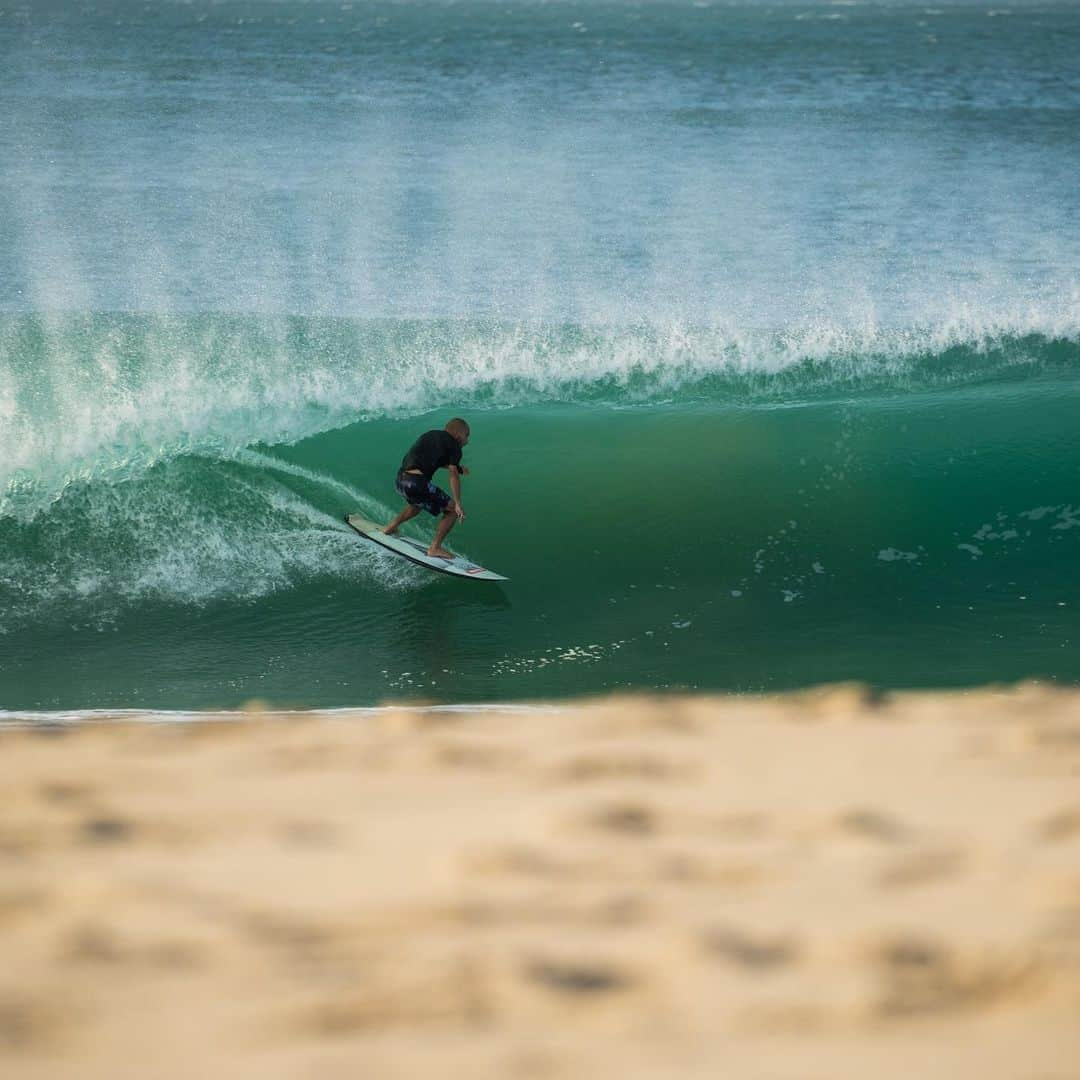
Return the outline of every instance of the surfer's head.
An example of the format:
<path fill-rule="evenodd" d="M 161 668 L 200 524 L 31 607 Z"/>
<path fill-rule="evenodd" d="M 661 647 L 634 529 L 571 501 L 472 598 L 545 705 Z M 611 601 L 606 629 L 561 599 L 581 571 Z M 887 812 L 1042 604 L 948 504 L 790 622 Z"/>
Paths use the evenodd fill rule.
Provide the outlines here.
<path fill-rule="evenodd" d="M 469 426 L 465 420 L 460 418 L 453 418 L 445 425 L 445 429 L 461 446 L 465 446 L 469 440 L 470 430 Z"/>

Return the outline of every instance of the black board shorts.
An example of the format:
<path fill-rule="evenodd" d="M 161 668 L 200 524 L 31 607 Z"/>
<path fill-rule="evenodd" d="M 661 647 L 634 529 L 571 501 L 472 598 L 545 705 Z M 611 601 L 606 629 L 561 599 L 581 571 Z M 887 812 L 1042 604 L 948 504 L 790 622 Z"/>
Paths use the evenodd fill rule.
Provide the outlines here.
<path fill-rule="evenodd" d="M 397 491 L 409 504 L 425 510 L 434 516 L 440 516 L 446 511 L 452 501 L 450 496 L 422 475 L 413 474 L 400 470 L 397 475 L 395 486 Z"/>

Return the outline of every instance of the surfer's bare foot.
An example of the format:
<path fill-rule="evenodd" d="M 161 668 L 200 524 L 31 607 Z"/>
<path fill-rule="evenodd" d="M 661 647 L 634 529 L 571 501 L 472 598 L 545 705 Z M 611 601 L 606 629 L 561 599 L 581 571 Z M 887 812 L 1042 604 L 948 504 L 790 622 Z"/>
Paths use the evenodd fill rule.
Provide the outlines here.
<path fill-rule="evenodd" d="M 456 556 L 451 552 L 441 547 L 430 547 L 426 553 L 431 557 L 435 557 L 453 560 Z"/>
<path fill-rule="evenodd" d="M 387 526 L 382 530 L 384 534 L 388 536 L 395 535 L 398 530 L 396 526 Z"/>

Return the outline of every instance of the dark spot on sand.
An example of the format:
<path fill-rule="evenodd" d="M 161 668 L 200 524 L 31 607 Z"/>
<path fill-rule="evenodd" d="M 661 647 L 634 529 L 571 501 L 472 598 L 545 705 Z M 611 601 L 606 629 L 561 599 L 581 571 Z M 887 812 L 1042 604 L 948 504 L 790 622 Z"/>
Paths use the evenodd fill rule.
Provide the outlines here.
<path fill-rule="evenodd" d="M 755 937 L 736 929 L 723 928 L 710 931 L 703 937 L 707 949 L 742 967 L 762 971 L 777 969 L 791 964 L 798 959 L 798 946 L 793 940 L 783 937 L 770 938 Z"/>
<path fill-rule="evenodd" d="M 117 843 L 124 842 L 130 839 L 134 831 L 133 823 L 117 818 L 93 818 L 84 822 L 81 829 L 83 837 L 91 843 Z"/>
<path fill-rule="evenodd" d="M 0 1048 L 18 1052 L 48 1047 L 56 1041 L 60 1029 L 66 1021 L 59 1010 L 39 1000 L 11 995 L 0 996 Z"/>
<path fill-rule="evenodd" d="M 530 961 L 526 973 L 531 980 L 552 989 L 566 993 L 590 995 L 627 989 L 631 981 L 627 975 L 611 966 L 598 963 L 555 961 L 542 959 Z"/>
<path fill-rule="evenodd" d="M 590 821 L 594 826 L 619 833 L 643 835 L 655 832 L 658 826 L 658 816 L 652 809 L 645 805 L 633 803 L 622 803 L 605 807 L 591 816 Z"/>
<path fill-rule="evenodd" d="M 846 830 L 881 841 L 893 843 L 904 840 L 907 836 L 907 831 L 902 824 L 885 814 L 872 808 L 856 808 L 842 815 L 838 823 Z"/>

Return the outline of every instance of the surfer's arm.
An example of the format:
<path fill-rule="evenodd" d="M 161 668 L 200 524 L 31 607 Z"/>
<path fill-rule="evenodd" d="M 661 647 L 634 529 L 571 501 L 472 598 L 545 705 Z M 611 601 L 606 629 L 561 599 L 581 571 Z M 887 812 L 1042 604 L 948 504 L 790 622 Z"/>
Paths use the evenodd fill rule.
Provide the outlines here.
<path fill-rule="evenodd" d="M 450 485 L 457 515 L 459 519 L 464 519 L 465 514 L 461 504 L 460 482 L 461 470 L 459 466 L 451 465 L 447 467 L 450 475 Z"/>

